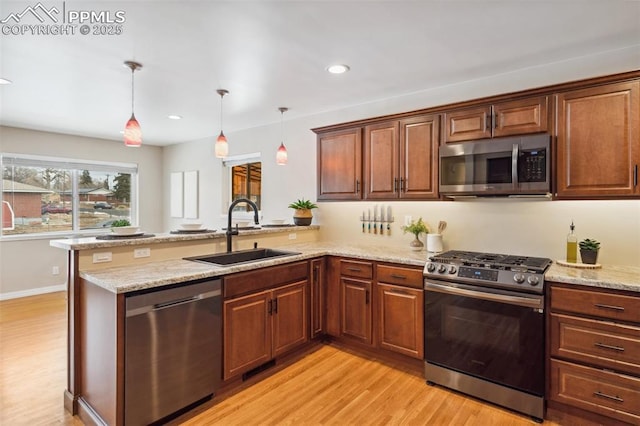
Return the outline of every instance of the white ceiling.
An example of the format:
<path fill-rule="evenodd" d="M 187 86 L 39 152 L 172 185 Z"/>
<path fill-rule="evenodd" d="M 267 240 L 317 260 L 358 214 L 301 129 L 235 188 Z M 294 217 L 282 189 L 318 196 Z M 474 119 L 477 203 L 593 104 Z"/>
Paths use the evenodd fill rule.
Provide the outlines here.
<path fill-rule="evenodd" d="M 143 69 L 135 74 L 135 110 L 146 144 L 165 145 L 216 136 L 220 129 L 220 99 L 215 90 L 222 87 L 231 93 L 224 98 L 224 132 L 280 122 L 279 106 L 289 107 L 285 120 L 412 93 L 534 66 L 640 46 L 640 1 L 605 0 L 593 1 L 566 0 L 384 1 L 120 1 L 42 1 L 43 7 L 69 11 L 125 11 L 121 35 L 80 35 L 77 27 L 75 35 L 0 35 L 0 77 L 12 80 L 13 84 L 0 86 L 0 124 L 118 140 L 131 109 L 131 71 L 122 65 L 125 60 L 141 61 Z M 0 1 L 0 20 L 37 4 L 37 0 L 29 2 Z M 333 63 L 347 63 L 352 71 L 340 76 L 328 74 L 324 68 Z M 25 14 L 19 24 L 38 24 L 34 15 Z M 184 117 L 181 121 L 168 120 L 167 114 L 178 114 Z"/>

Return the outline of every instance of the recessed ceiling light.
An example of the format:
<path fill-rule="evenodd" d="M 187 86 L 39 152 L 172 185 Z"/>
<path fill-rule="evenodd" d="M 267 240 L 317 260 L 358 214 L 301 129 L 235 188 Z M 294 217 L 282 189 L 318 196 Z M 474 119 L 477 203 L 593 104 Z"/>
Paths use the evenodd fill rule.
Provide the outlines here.
<path fill-rule="evenodd" d="M 0 78 L 0 85 L 5 85 L 12 84 L 12 81 L 4 78 Z"/>
<path fill-rule="evenodd" d="M 350 67 L 346 65 L 342 64 L 337 64 L 327 67 L 327 71 L 333 74 L 341 74 L 346 72 L 350 70 Z"/>
<path fill-rule="evenodd" d="M 182 116 L 178 115 L 170 114 L 172 115 L 168 115 L 168 118 L 174 120 L 179 120 L 183 118 Z"/>

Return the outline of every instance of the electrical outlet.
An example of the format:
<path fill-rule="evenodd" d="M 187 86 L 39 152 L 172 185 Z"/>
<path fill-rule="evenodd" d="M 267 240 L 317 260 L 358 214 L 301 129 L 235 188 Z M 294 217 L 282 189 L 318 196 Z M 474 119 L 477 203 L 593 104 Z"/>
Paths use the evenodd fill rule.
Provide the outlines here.
<path fill-rule="evenodd" d="M 60 274 L 60 270 L 58 266 L 53 266 L 52 270 L 52 274 L 54 275 L 58 275 Z"/>
<path fill-rule="evenodd" d="M 112 252 L 105 252 L 101 253 L 94 253 L 93 256 L 93 263 L 100 263 L 111 262 L 112 260 Z"/>
<path fill-rule="evenodd" d="M 289 233 L 289 240 L 293 240 L 297 239 L 297 234 L 295 233 Z"/>
<path fill-rule="evenodd" d="M 405 215 L 404 218 L 404 222 L 405 226 L 409 226 L 411 224 L 412 220 L 412 216 L 410 215 Z"/>
<path fill-rule="evenodd" d="M 134 249 L 134 258 L 139 258 L 150 257 L 150 248 L 137 248 L 139 249 Z"/>

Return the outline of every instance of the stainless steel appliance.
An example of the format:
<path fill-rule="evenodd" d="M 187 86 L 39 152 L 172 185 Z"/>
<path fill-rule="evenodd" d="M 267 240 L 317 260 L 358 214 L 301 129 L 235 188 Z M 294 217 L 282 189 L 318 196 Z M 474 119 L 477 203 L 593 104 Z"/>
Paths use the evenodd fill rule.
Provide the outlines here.
<path fill-rule="evenodd" d="M 551 259 L 543 258 L 460 251 L 448 251 L 432 256 L 424 267 L 425 311 L 425 377 L 428 383 L 442 385 L 523 413 L 541 421 L 544 415 L 545 372 L 544 351 L 544 272 L 551 263 Z"/>
<path fill-rule="evenodd" d="M 551 192 L 550 175 L 550 136 L 546 134 L 533 135 L 450 144 L 439 148 L 439 161 L 440 193 L 449 196 L 518 196 L 547 195 Z"/>
<path fill-rule="evenodd" d="M 222 343 L 221 338 L 222 330 L 221 313 L 222 307 L 221 280 L 217 279 L 132 295 L 126 298 L 125 345 L 125 425 L 148 425 L 210 396 L 215 392 L 220 383 L 222 366 L 221 351 Z"/>

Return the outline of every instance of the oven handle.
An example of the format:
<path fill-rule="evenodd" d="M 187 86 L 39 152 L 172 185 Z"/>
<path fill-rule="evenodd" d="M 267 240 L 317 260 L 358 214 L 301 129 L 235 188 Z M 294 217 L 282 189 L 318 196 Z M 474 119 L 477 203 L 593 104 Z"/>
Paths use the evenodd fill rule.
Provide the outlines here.
<path fill-rule="evenodd" d="M 490 290 L 480 291 L 471 290 L 466 288 L 454 287 L 427 282 L 425 280 L 424 288 L 427 290 L 454 295 L 465 296 L 485 300 L 503 303 L 530 308 L 537 309 L 542 313 L 543 305 L 543 298 L 536 296 L 531 297 L 506 295 L 490 292 Z"/>

